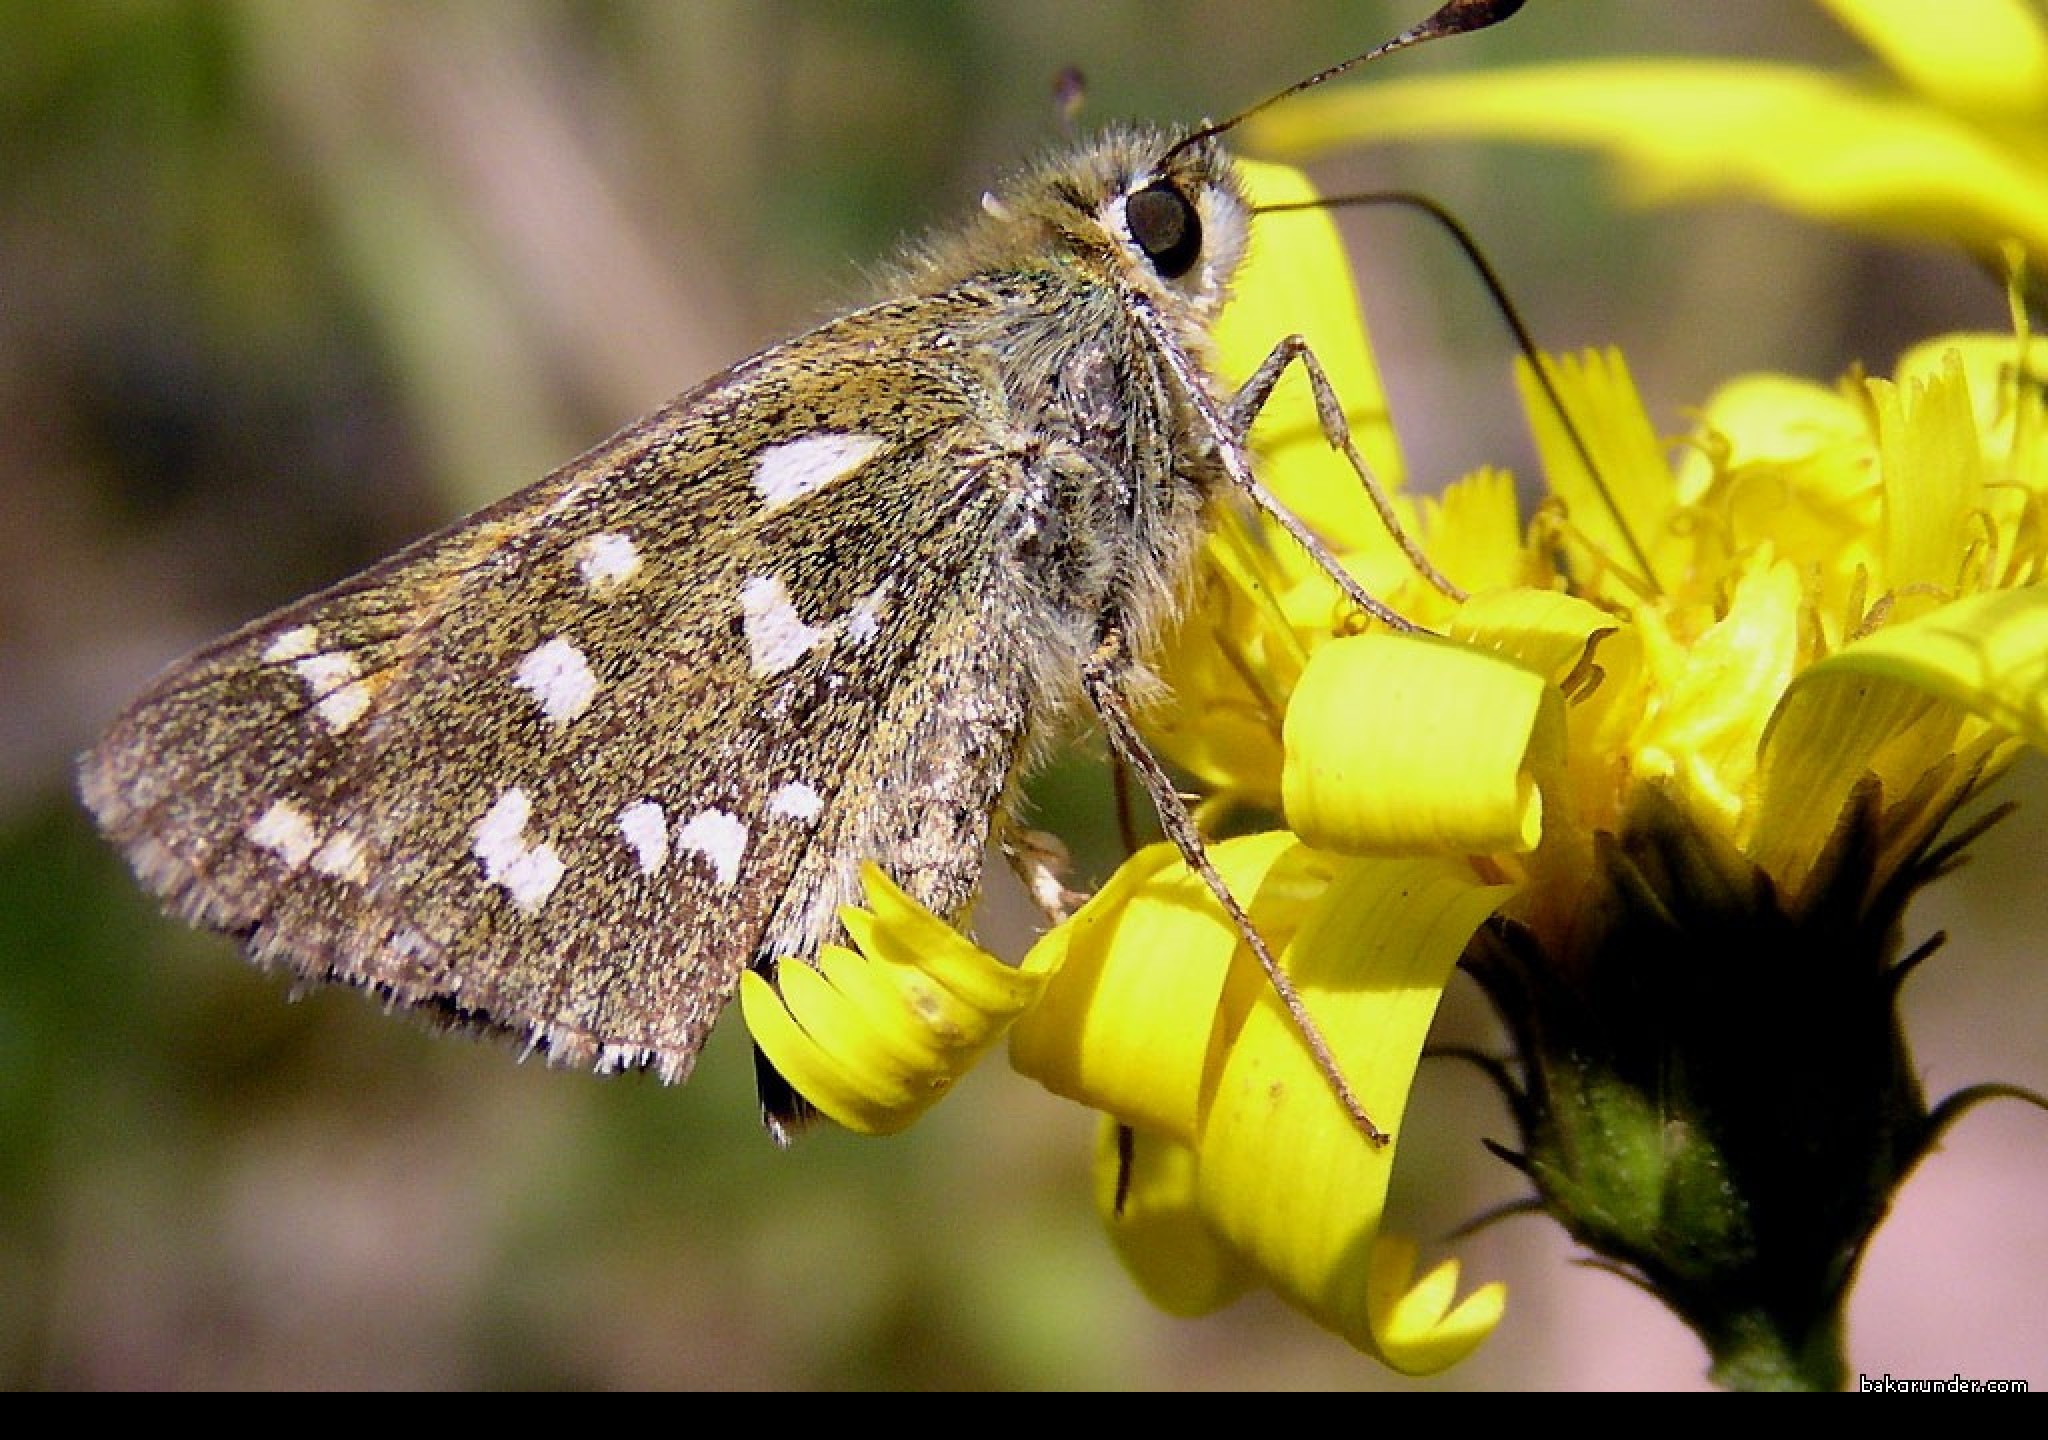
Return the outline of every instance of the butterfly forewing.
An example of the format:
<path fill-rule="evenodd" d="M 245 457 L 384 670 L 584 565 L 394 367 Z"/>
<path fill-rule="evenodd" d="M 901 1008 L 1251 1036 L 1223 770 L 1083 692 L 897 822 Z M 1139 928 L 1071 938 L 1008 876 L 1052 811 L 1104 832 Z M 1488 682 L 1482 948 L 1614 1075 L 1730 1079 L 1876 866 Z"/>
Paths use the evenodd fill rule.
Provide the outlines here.
<path fill-rule="evenodd" d="M 147 883 L 190 918 L 242 937 L 254 957 L 313 979 L 362 984 L 457 1023 L 511 1031 L 573 1063 L 650 1066 L 681 1079 L 745 965 L 814 952 L 855 890 L 859 858 L 881 859 L 927 904 L 951 914 L 971 896 L 989 826 L 1026 731 L 1031 663 L 1004 586 L 1019 490 L 974 406 L 973 377 L 938 354 L 905 354 L 882 342 L 906 323 L 945 335 L 953 299 L 937 296 L 857 313 L 750 361 L 530 488 L 338 587 L 252 624 L 174 669 L 120 719 L 83 768 L 86 799 Z"/>

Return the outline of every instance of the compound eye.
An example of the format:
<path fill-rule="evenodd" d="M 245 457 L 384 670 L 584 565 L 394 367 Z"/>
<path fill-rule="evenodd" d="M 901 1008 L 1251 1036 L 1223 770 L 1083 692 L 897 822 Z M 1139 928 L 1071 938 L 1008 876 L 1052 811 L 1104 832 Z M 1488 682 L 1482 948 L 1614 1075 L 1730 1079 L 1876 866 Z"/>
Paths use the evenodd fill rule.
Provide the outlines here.
<path fill-rule="evenodd" d="M 1131 237 L 1148 258 L 1160 277 L 1174 281 L 1189 273 L 1201 255 L 1202 229 L 1199 215 L 1190 199 L 1174 185 L 1161 180 L 1129 196 L 1124 214 Z"/>

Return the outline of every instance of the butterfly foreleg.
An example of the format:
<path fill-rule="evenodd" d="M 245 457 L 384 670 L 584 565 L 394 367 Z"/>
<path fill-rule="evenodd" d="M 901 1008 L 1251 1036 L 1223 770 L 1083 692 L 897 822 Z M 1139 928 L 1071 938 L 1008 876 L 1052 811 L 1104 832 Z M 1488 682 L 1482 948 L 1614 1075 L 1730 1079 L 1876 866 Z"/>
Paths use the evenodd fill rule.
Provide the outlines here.
<path fill-rule="evenodd" d="M 1343 456 L 1359 479 L 1380 520 L 1411 565 L 1424 580 L 1454 601 L 1462 602 L 1467 594 L 1439 571 L 1401 523 L 1388 494 L 1355 444 L 1342 401 L 1317 357 L 1304 338 L 1294 334 L 1280 341 L 1232 398 L 1224 412 L 1233 434 L 1241 443 L 1289 366 L 1299 362 L 1312 390 L 1319 426 L 1332 449 Z"/>

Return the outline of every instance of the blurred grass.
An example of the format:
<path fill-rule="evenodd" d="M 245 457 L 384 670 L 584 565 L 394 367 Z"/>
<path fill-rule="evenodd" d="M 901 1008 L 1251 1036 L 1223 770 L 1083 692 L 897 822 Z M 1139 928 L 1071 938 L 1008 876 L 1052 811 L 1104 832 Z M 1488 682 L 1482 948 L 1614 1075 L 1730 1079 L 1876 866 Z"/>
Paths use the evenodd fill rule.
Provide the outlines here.
<path fill-rule="evenodd" d="M 358 1386 L 1362 1386 L 1399 1383 L 1264 1301 L 1194 1324 L 1151 1313 L 1117 1270 L 1087 1208 L 1088 1120 L 991 1066 L 908 1138 L 879 1143 L 824 1133 L 778 1155 L 754 1126 L 743 1036 L 729 1026 L 686 1091 L 514 1066 L 503 1049 L 444 1041 L 336 993 L 289 1005 L 225 945 L 158 918 L 75 812 L 67 764 L 122 701 L 178 652 L 541 473 L 691 383 L 854 297 L 901 237 L 963 211 L 991 176 L 1056 138 L 1049 81 L 1069 61 L 1088 71 L 1091 115 L 1179 120 L 1233 109 L 1414 19 L 1423 4 L 690 3 L 126 3 L 0 4 L 0 865 L 0 1383 L 11 1387 Z M 1720 376 L 1763 363 L 1825 375 L 1942 324 L 1998 322 L 1997 297 L 1958 264 L 1849 243 L 1750 211 L 1617 218 L 1582 163 L 1443 149 L 1358 161 L 1329 182 L 1417 184 L 1465 214 L 1552 343 L 1622 342 L 1669 425 Z M 1438 478 L 1521 445 L 1495 321 L 1426 237 L 1363 221 L 1360 270 L 1419 475 Z M 1444 1386 L 1684 1383 L 1700 1368 L 1686 1336 L 1611 1280 L 1566 1272 L 1558 1237 L 1522 1221 L 1468 1245 L 1472 1272 L 1516 1284 L 1507 1330 Z M 1643 48 L 1850 55 L 1803 6 L 1583 0 L 1399 63 L 1458 66 Z M 2034 932 L 2003 912 L 2006 952 L 1930 967 L 1936 1087 L 1996 1076 L 2043 1085 Z M 1475 1080 L 1442 1068 L 1416 1113 L 1445 1116 L 1405 1152 L 1407 1204 L 1433 1234 L 1517 1192 L 1473 1140 L 1506 1127 Z M 1106 786 L 1085 757 L 1038 787 L 1050 822 L 1102 855 Z M 2040 832 L 2007 827 L 2008 865 L 1956 890 L 1960 933 L 2037 878 Z M 2038 1357 L 2044 1236 L 2018 1218 L 2033 1297 L 1980 1323 Z M 1988 1342 L 1955 1327 L 1956 1353 L 1907 1349 L 1927 1374 L 1968 1367 Z M 1454 996 L 1446 1028 L 1484 1035 L 1470 997 Z"/>

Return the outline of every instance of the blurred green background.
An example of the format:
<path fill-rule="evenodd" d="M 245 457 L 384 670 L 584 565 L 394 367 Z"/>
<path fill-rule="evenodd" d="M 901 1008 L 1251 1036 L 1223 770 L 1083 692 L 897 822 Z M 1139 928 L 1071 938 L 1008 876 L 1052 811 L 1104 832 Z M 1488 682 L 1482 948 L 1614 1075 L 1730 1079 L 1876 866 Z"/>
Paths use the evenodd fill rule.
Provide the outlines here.
<path fill-rule="evenodd" d="M 1192 1323 L 1151 1312 L 1111 1258 L 1087 1199 L 1091 1120 L 992 1063 L 909 1137 L 878 1143 L 825 1132 L 778 1154 L 755 1126 L 744 1037 L 730 1024 L 687 1090 L 555 1072 L 389 1019 L 351 993 L 284 1003 L 286 985 L 153 913 L 71 800 L 69 760 L 154 671 L 189 647 L 538 475 L 693 382 L 864 293 L 862 275 L 907 235 L 963 212 L 993 175 L 1058 137 L 1050 81 L 1070 62 L 1089 77 L 1089 114 L 1175 122 L 1234 109 L 1419 17 L 1417 3 L 936 3 L 537 0 L 4 4 L 0 73 L 0 1384 L 11 1386 L 1381 1387 L 1406 1385 L 1265 1299 Z M 1406 183 L 1451 204 L 1483 239 L 1546 344 L 1621 343 L 1668 430 L 1724 375 L 1765 366 L 1825 377 L 1948 326 L 2002 323 L 1998 290 L 1954 257 L 1854 240 L 1742 205 L 1620 215 L 1588 161 L 1544 152 L 1437 145 L 1324 167 L 1327 185 Z M 1852 1317 L 1853 1369 L 2048 1377 L 2048 1121 L 2008 1105 L 1969 1119 L 1879 1234 Z M 2026 765 L 2008 789 L 2031 803 L 1914 917 L 1957 937 L 1907 992 L 1921 1061 L 1935 1092 L 1992 1077 L 2047 1087 L 2043 766 Z M 1525 453 L 1499 329 L 1469 275 L 1411 220 L 1355 218 L 1358 272 L 1418 484 Z M 1580 1267 L 1548 1221 L 1517 1219 L 1460 1244 L 1470 1276 L 1512 1284 L 1504 1329 L 1440 1387 L 1698 1384 L 1703 1362 L 1688 1334 L 1629 1285 Z M 1817 10 L 1785 0 L 1538 0 L 1502 30 L 1393 61 L 1409 71 L 1648 51 L 1863 62 Z M 1403 1212 L 1431 1238 L 1519 1192 L 1477 1139 L 1509 1136 L 1499 1105 L 1466 1070 L 1430 1065 L 1404 1141 Z M 1083 756 L 1039 787 L 1053 828 L 1098 838 L 1109 807 L 1103 769 Z M 1457 988 L 1442 1033 L 1485 1042 L 1480 1007 Z M 999 886 L 986 928 L 1013 955 L 1025 941 Z"/>

